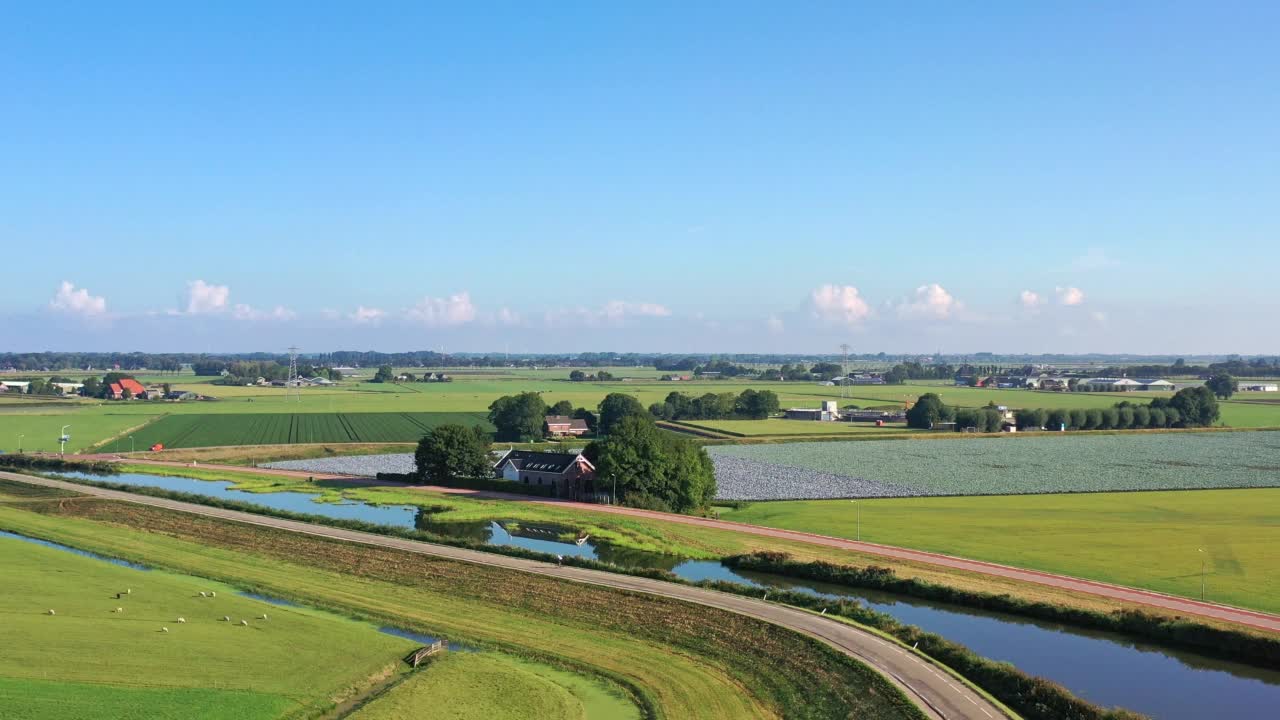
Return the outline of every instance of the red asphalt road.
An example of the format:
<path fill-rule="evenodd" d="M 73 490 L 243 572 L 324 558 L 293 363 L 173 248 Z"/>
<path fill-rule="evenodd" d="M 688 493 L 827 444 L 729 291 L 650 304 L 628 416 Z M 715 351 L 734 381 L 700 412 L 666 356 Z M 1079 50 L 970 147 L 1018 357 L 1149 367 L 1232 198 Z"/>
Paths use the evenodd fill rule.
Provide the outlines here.
<path fill-rule="evenodd" d="M 1206 602 L 1135 588 L 936 553 L 797 531 L 765 527 L 736 522 L 630 508 L 533 497 L 520 495 L 431 486 L 411 486 L 411 489 L 551 505 L 598 513 L 606 513 L 657 520 L 806 543 L 820 546 L 921 563 L 1052 587 L 1107 598 L 1122 603 L 1156 608 L 1189 617 L 1205 618 L 1234 623 L 1280 634 L 1280 615 Z M 313 476 L 317 479 L 339 479 L 357 481 L 361 479 L 343 476 L 217 465 L 196 465 L 203 469 L 246 470 L 298 477 Z M 130 461 L 182 467 L 187 463 L 139 460 Z M 102 456 L 97 459 L 116 459 L 111 456 Z"/>

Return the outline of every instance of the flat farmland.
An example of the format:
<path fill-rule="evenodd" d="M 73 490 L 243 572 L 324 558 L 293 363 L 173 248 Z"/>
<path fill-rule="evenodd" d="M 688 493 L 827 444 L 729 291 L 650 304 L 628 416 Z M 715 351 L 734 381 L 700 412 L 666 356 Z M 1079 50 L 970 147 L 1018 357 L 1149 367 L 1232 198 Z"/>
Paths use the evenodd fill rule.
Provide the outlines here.
<path fill-rule="evenodd" d="M 1280 486 L 1280 432 L 1273 431 L 1136 433 L 1105 435 L 1040 434 L 1025 436 L 964 437 L 951 434 L 940 438 L 756 445 L 726 445 L 707 448 L 715 462 L 720 498 L 730 500 L 959 495 L 987 495 Z"/>
<path fill-rule="evenodd" d="M 1280 489 L 1262 489 L 970 497 L 870 499 L 853 504 L 845 500 L 760 502 L 738 510 L 722 509 L 722 518 L 753 524 L 894 545 L 1127 585 L 1193 598 L 1199 597 L 1203 559 L 1207 600 L 1280 613 L 1280 563 L 1276 562 L 1276 548 L 1280 546 Z"/>
<path fill-rule="evenodd" d="M 761 420 L 697 420 L 681 423 L 696 428 L 703 428 L 751 437 L 758 436 L 807 436 L 882 435 L 889 432 L 917 432 L 907 428 L 904 423 L 888 424 L 880 428 L 870 423 L 826 422 L 779 419 Z"/>
<path fill-rule="evenodd" d="M 275 445 L 309 443 L 415 442 L 429 429 L 441 424 L 454 423 L 491 427 L 483 415 L 478 413 L 275 413 L 269 414 L 217 415 L 174 415 L 161 418 L 133 434 L 135 446 L 142 450 L 158 443 L 168 448 L 184 448 L 238 445 Z"/>

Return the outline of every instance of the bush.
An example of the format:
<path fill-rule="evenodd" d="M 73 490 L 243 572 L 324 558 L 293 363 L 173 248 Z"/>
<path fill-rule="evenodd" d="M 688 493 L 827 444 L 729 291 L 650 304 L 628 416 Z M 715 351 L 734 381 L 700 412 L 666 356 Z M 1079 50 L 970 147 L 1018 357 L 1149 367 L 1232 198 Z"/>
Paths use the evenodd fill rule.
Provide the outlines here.
<path fill-rule="evenodd" d="M 431 481 L 436 486 L 506 493 L 541 497 L 555 497 L 555 486 L 543 486 L 527 485 L 510 481 L 484 478 L 442 478 Z M 416 474 L 386 473 L 379 472 L 376 476 L 379 481 L 401 482 L 407 484 L 417 484 L 423 481 Z"/>

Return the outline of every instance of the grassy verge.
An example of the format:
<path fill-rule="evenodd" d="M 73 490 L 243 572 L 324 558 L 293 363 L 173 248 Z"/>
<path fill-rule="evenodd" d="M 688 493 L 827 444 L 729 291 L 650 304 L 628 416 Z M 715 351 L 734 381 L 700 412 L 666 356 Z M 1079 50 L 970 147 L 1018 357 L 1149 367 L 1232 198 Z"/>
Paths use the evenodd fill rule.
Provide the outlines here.
<path fill-rule="evenodd" d="M 817 642 L 750 618 L 646 595 L 637 595 L 380 548 L 372 548 L 124 503 L 87 499 L 0 507 L 0 527 L 101 552 L 236 583 L 312 605 L 339 608 L 352 615 L 550 661 L 568 667 L 592 669 L 629 689 L 652 716 L 677 718 L 838 717 L 918 718 L 921 714 L 876 673 Z"/>

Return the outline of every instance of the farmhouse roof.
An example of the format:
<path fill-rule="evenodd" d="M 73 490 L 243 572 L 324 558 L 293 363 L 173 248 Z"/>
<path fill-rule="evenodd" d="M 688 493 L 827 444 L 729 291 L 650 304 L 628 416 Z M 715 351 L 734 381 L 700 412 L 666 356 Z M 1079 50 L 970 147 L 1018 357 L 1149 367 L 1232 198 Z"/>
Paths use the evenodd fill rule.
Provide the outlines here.
<path fill-rule="evenodd" d="M 516 450 L 510 450 L 499 459 L 495 466 L 495 470 L 500 469 L 509 463 L 513 464 L 517 470 L 544 472 L 562 474 L 568 471 L 580 458 L 594 471 L 594 466 L 578 453 L 564 453 Z"/>
<path fill-rule="evenodd" d="M 119 384 L 122 389 L 130 391 L 135 396 L 143 394 L 146 392 L 145 388 L 135 380 L 131 378 L 121 378 Z"/>
<path fill-rule="evenodd" d="M 549 428 L 561 428 L 586 431 L 588 427 L 584 419 L 576 418 L 571 418 L 567 416 L 554 415 L 546 417 L 545 422 Z"/>

